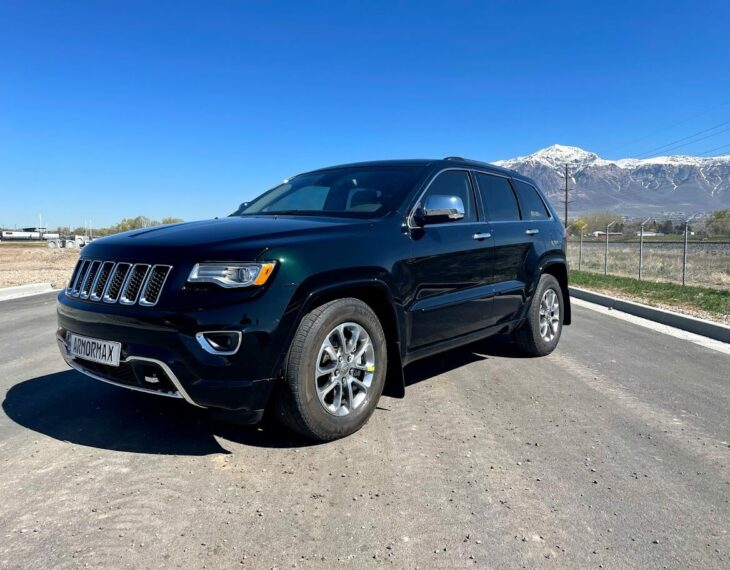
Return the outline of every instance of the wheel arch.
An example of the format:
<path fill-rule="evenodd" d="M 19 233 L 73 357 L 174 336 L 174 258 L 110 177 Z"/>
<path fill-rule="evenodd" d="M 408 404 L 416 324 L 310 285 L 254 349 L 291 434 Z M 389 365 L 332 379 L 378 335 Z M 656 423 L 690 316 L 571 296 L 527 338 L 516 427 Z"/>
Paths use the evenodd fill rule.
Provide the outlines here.
<path fill-rule="evenodd" d="M 555 277 L 560 285 L 563 297 L 564 310 L 563 313 L 563 325 L 570 325 L 572 320 L 572 316 L 568 283 L 568 270 L 567 265 L 564 259 L 556 258 L 545 260 L 538 275 L 549 274 Z"/>
<path fill-rule="evenodd" d="M 392 397 L 401 398 L 405 396 L 405 382 L 402 364 L 402 331 L 404 326 L 402 311 L 399 311 L 393 299 L 388 285 L 379 279 L 370 279 L 358 280 L 322 285 L 310 291 L 302 302 L 292 331 L 292 335 L 305 315 L 316 307 L 333 300 L 350 297 L 359 299 L 368 305 L 375 313 L 382 325 L 385 333 L 388 353 L 388 367 L 383 394 Z"/>

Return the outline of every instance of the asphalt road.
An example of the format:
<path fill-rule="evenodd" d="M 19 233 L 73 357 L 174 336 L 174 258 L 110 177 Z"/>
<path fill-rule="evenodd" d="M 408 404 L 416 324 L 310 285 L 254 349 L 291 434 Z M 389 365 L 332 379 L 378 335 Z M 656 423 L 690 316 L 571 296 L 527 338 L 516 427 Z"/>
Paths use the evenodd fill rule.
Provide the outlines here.
<path fill-rule="evenodd" d="M 557 352 L 543 359 L 522 359 L 505 338 L 484 342 L 409 366 L 406 399 L 384 399 L 370 422 L 359 434 L 334 443 L 312 446 L 273 426 L 242 428 L 216 423 L 184 403 L 124 390 L 88 379 L 65 368 L 54 341 L 54 296 L 46 295 L 0 303 L 0 567 L 213 568 L 224 567 L 281 568 L 322 566 L 436 568 L 485 567 L 730 568 L 730 355 L 577 306 Z"/>

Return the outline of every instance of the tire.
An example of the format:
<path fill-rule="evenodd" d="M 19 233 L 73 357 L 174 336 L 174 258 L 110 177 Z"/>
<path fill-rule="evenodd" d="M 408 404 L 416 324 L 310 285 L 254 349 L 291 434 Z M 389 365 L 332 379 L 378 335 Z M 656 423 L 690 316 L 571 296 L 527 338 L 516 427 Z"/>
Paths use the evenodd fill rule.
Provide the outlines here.
<path fill-rule="evenodd" d="M 310 439 L 321 441 L 330 441 L 347 436 L 359 430 L 370 418 L 382 393 L 387 369 L 387 349 L 384 331 L 376 315 L 366 303 L 354 298 L 343 298 L 321 305 L 304 316 L 298 327 L 286 358 L 283 379 L 275 397 L 275 410 L 277 419 L 288 428 Z M 342 337 L 345 341 L 345 351 L 340 347 Z M 354 359 L 350 364 L 347 360 L 348 356 Z"/>
<path fill-rule="evenodd" d="M 564 306 L 562 290 L 556 278 L 548 274 L 543 274 L 540 278 L 527 313 L 525 321 L 522 326 L 513 332 L 513 339 L 520 350 L 524 353 L 531 356 L 544 356 L 550 354 L 558 345 L 562 331 L 563 323 L 563 310 Z M 557 315 L 552 315 L 548 312 L 545 317 L 549 323 L 554 323 L 555 327 L 548 325 L 548 329 L 543 328 L 541 333 L 541 311 L 545 310 L 544 302 L 554 297 L 557 302 Z M 550 316 L 557 316 L 556 320 Z"/>

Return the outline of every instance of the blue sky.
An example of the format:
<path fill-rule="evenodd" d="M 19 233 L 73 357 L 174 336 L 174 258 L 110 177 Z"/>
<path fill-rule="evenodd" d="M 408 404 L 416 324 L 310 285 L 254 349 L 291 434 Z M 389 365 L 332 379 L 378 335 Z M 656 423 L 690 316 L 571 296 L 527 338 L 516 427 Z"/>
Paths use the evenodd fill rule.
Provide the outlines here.
<path fill-rule="evenodd" d="M 80 2 L 4 1 L 0 5 L 0 226 L 32 225 L 41 212 L 50 225 L 110 224 L 129 216 L 204 218 L 223 214 L 287 176 L 321 166 L 368 159 L 459 155 L 490 161 L 526 154 L 553 143 L 581 146 L 609 158 L 632 156 L 730 119 L 730 8 L 727 2 L 429 2 Z M 729 132 L 680 149 L 685 153 L 702 152 L 730 141 Z"/>

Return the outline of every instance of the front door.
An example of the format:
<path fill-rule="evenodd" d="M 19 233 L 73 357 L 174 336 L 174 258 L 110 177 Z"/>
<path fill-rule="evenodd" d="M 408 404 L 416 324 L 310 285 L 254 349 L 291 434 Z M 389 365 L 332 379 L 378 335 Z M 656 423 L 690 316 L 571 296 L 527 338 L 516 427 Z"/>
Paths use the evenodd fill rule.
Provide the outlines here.
<path fill-rule="evenodd" d="M 493 244 L 489 225 L 480 217 L 470 174 L 465 170 L 451 169 L 439 173 L 419 201 L 424 204 L 429 195 L 455 196 L 463 201 L 465 211 L 463 219 L 427 225 L 412 232 L 412 256 L 406 264 L 412 281 L 414 294 L 408 309 L 410 324 L 409 349 L 421 348 L 485 328 L 491 319 L 490 285 L 493 257 Z"/>

